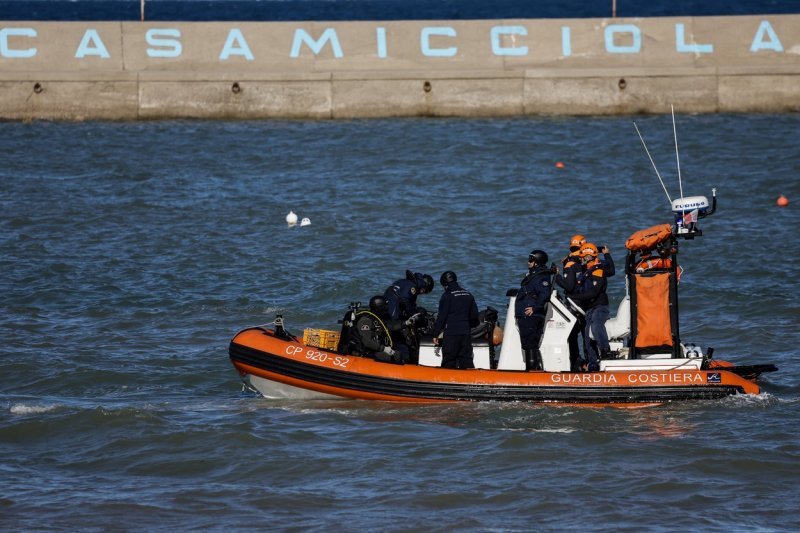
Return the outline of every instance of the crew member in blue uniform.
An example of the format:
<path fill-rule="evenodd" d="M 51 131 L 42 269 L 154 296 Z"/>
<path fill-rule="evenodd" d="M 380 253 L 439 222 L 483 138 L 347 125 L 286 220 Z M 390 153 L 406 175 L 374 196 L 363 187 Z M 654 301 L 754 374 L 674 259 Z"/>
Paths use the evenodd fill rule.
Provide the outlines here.
<path fill-rule="evenodd" d="M 577 289 L 577 282 L 578 278 L 583 271 L 583 263 L 579 254 L 582 245 L 586 243 L 586 239 L 583 235 L 577 234 L 570 239 L 569 253 L 562 261 L 563 268 L 561 273 L 555 277 L 555 283 L 564 289 L 565 296 L 572 299 Z M 571 371 L 579 371 L 585 362 L 581 357 L 580 348 L 578 337 L 583 331 L 585 327 L 585 315 L 582 313 L 577 313 L 575 326 L 568 336 L 568 343 L 570 358 L 570 363 Z"/>
<path fill-rule="evenodd" d="M 603 265 L 602 269 L 604 274 L 604 278 L 609 278 L 615 275 L 615 265 L 609 249 L 606 245 L 600 245 L 598 248 L 600 253 L 603 256 L 600 260 Z"/>
<path fill-rule="evenodd" d="M 441 275 L 440 282 L 445 290 L 440 299 L 437 317 L 432 333 L 435 344 L 439 344 L 439 334 L 444 333 L 441 341 L 442 353 L 442 368 L 474 369 L 472 347 L 470 330 L 479 324 L 478 309 L 474 298 L 470 292 L 459 286 L 456 274 L 451 271 L 446 271 Z"/>
<path fill-rule="evenodd" d="M 521 283 L 521 287 L 517 293 L 515 305 L 515 316 L 517 321 L 526 368 L 526 370 L 543 370 L 543 363 L 539 347 L 544 330 L 546 311 L 546 306 L 549 301 L 552 290 L 552 271 L 547 266 L 548 256 L 544 251 L 537 249 L 531 252 L 528 257 L 528 265 L 529 271 Z"/>
<path fill-rule="evenodd" d="M 431 292 L 434 287 L 434 283 L 433 279 L 430 275 L 419 273 L 413 273 L 407 269 L 405 279 L 401 279 L 396 281 L 386 289 L 384 296 L 388 303 L 388 314 L 392 319 L 404 321 L 421 311 L 417 307 L 417 296 L 421 294 L 426 294 Z"/>
<path fill-rule="evenodd" d="M 598 371 L 600 358 L 610 358 L 610 347 L 605 324 L 609 317 L 609 302 L 606 292 L 607 286 L 605 270 L 609 264 L 598 260 L 598 248 L 593 243 L 587 243 L 582 246 L 580 253 L 584 267 L 584 271 L 578 278 L 578 287 L 572 298 L 582 306 L 586 313 L 586 325 L 584 331 L 584 347 L 589 371 Z M 610 271 L 614 269 L 612 260 L 610 264 Z M 590 339 L 590 331 L 594 338 L 594 343 Z"/>

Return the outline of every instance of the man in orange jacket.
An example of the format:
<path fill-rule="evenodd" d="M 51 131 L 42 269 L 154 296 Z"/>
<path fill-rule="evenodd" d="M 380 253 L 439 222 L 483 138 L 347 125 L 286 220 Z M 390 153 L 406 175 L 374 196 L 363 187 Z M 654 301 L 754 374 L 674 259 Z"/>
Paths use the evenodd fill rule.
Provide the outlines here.
<path fill-rule="evenodd" d="M 562 261 L 563 268 L 561 274 L 555 277 L 556 284 L 563 288 L 567 297 L 573 298 L 577 288 L 577 281 L 578 277 L 583 271 L 583 264 L 579 253 L 582 245 L 586 244 L 586 239 L 583 235 L 577 234 L 570 239 L 569 253 Z M 571 371 L 579 371 L 582 363 L 578 339 L 579 332 L 583 331 L 585 327 L 585 320 L 584 315 L 580 314 L 577 317 L 576 327 L 571 331 L 568 337 L 568 342 L 570 357 L 570 363 Z"/>
<path fill-rule="evenodd" d="M 593 243 L 585 243 L 579 251 L 584 268 L 584 272 L 578 277 L 576 291 L 572 298 L 581 304 L 586 313 L 586 324 L 584 330 L 584 347 L 589 371 L 599 371 L 599 358 L 610 358 L 610 347 L 605 325 L 610 315 L 608 297 L 606 293 L 607 285 L 606 279 L 609 275 L 609 270 L 613 275 L 614 265 L 607 248 L 603 247 L 605 262 L 598 259 L 599 251 Z M 590 339 L 590 333 L 594 336 L 595 346 Z"/>

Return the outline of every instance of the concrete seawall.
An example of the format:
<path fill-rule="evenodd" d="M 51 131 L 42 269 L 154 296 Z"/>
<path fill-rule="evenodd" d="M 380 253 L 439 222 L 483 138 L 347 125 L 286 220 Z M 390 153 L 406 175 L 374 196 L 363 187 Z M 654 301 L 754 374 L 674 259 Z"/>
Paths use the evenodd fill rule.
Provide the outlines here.
<path fill-rule="evenodd" d="M 402 116 L 497 116 L 551 114 L 614 114 L 667 112 L 671 103 L 682 112 L 800 112 L 800 15 L 772 15 L 768 16 L 601 19 L 358 22 L 216 22 L 212 23 L 126 22 L 0 22 L 0 119 L 302 118 L 346 118 Z"/>

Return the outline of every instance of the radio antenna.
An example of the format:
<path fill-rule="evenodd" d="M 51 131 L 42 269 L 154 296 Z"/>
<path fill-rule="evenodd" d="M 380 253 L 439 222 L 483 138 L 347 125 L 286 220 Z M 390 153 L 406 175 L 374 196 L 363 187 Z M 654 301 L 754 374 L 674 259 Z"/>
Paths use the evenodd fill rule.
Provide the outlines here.
<path fill-rule="evenodd" d="M 655 171 L 657 176 L 668 199 L 672 206 L 672 200 L 659 173 L 651 155 L 641 134 L 635 122 L 633 124 L 641 141 L 650 161 Z"/>
<path fill-rule="evenodd" d="M 674 112 L 674 107 L 675 106 L 671 105 L 672 115 L 673 129 L 675 145 L 676 157 L 679 182 L 680 197 L 683 198 L 682 183 L 680 164 L 679 157 L 678 145 L 676 129 L 675 117 Z"/>

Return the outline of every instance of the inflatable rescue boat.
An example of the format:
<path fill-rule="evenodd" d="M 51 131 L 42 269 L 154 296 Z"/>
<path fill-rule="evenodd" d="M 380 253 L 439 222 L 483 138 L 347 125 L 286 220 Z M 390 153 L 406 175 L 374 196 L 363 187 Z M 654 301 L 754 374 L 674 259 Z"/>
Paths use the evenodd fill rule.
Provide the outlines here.
<path fill-rule="evenodd" d="M 229 346 L 230 359 L 246 385 L 266 397 L 307 399 L 332 397 L 405 402 L 507 401 L 592 405 L 641 406 L 688 400 L 711 400 L 737 394 L 760 394 L 756 380 L 761 373 L 778 370 L 773 364 L 741 366 L 713 359 L 713 349 L 681 342 L 678 325 L 678 243 L 702 235 L 696 221 L 715 212 L 716 194 L 711 206 L 706 197 L 681 198 L 674 203 L 675 224 L 664 224 L 634 233 L 626 242 L 627 254 L 625 262 L 626 294 L 606 326 L 614 358 L 601 359 L 599 372 L 572 371 L 567 339 L 583 310 L 554 289 L 548 305 L 545 329 L 540 348 L 544 370 L 526 370 L 514 314 L 515 290 L 508 291 L 509 302 L 502 336 L 491 334 L 498 327 L 496 318 L 490 321 L 479 339 L 473 342 L 475 370 L 441 369 L 441 353 L 424 331 L 420 335 L 414 364 L 394 364 L 349 354 L 333 331 L 307 330 L 301 339 L 288 332 L 280 315 L 272 327 L 251 327 L 236 334 Z"/>

